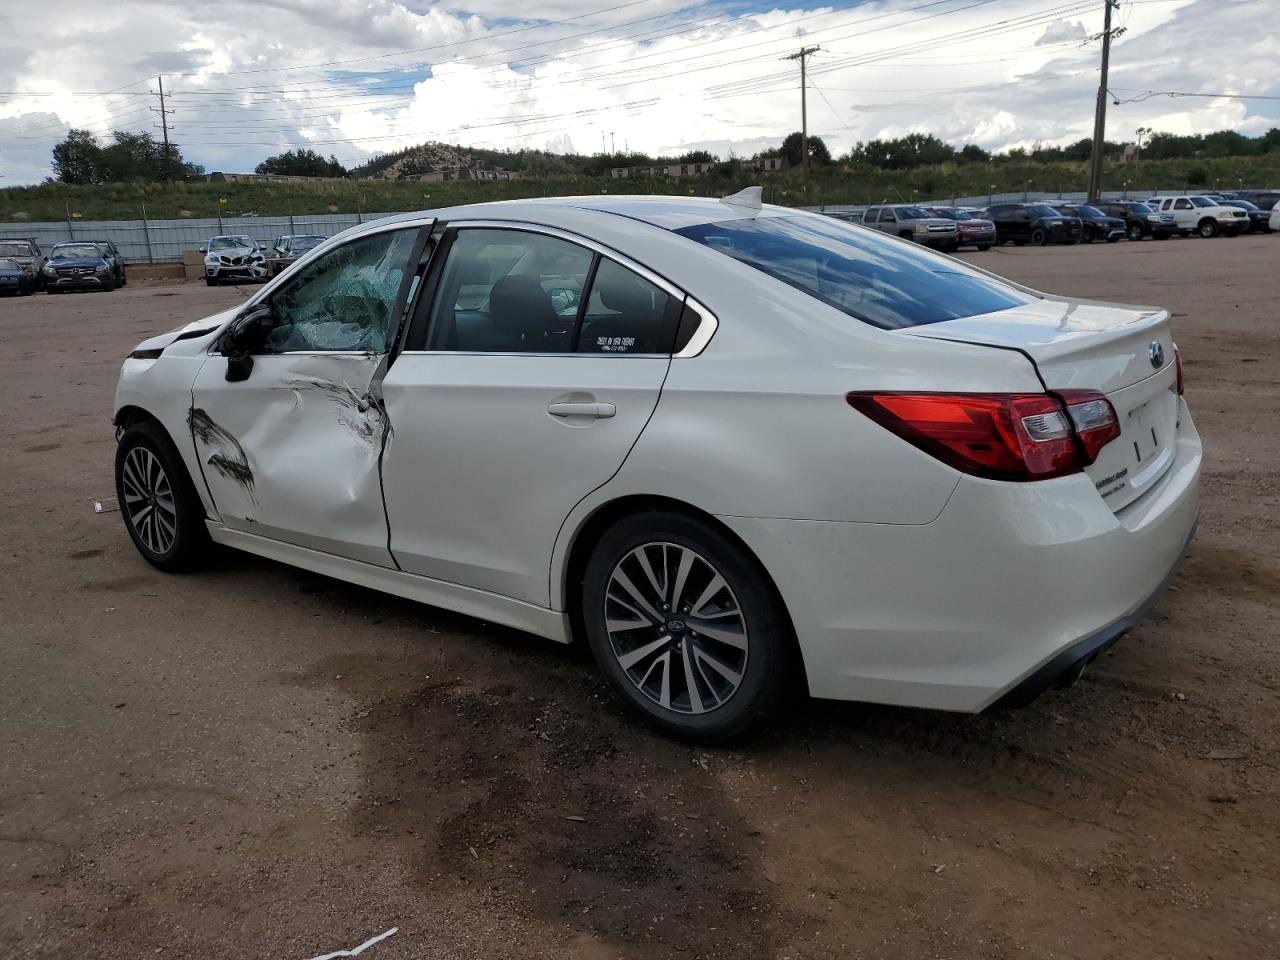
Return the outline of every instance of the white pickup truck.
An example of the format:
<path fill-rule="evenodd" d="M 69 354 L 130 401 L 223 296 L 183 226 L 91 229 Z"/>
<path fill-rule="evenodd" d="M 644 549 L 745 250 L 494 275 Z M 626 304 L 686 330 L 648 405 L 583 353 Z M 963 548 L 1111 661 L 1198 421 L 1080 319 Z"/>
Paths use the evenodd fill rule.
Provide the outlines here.
<path fill-rule="evenodd" d="M 1240 208 L 1223 206 L 1204 196 L 1159 196 L 1145 201 L 1160 212 L 1171 214 L 1175 219 L 1178 231 L 1185 237 L 1196 231 L 1202 237 L 1209 238 L 1221 235 L 1233 237 L 1249 229 L 1248 213 Z"/>

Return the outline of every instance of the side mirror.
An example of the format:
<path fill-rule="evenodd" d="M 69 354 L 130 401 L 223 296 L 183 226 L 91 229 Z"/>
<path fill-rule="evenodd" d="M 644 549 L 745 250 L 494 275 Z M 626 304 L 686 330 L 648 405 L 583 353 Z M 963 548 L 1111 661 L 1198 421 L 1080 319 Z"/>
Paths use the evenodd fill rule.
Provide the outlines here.
<path fill-rule="evenodd" d="M 223 335 L 219 343 L 219 351 L 227 357 L 226 382 L 239 382 L 248 379 L 254 366 L 253 352 L 261 349 L 267 335 L 271 328 L 272 311 L 269 303 L 260 303 L 245 310 L 232 324 Z"/>

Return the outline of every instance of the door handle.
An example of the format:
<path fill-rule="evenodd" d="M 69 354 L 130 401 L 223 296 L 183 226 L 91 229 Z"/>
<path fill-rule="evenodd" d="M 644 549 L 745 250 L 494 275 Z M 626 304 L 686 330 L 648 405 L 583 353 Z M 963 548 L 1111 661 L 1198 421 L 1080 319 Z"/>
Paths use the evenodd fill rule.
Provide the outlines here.
<path fill-rule="evenodd" d="M 616 413 L 616 408 L 612 403 L 602 402 L 579 402 L 557 401 L 549 404 L 547 409 L 550 414 L 557 417 L 565 417 L 578 416 L 600 419 L 613 418 Z"/>

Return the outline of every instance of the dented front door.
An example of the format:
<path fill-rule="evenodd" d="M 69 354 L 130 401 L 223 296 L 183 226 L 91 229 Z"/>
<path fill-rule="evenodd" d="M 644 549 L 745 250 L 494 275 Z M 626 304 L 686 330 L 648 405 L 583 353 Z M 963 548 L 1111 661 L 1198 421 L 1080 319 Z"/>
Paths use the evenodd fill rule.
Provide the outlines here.
<path fill-rule="evenodd" d="M 392 566 L 378 465 L 387 427 L 379 389 L 388 347 L 404 309 L 418 257 L 420 225 L 362 236 L 319 257 L 270 295 L 271 325 L 260 346 L 252 351 L 253 365 L 247 380 L 227 380 L 227 358 L 212 355 L 195 380 L 189 426 L 207 486 L 222 523 L 234 529 L 377 565 Z"/>

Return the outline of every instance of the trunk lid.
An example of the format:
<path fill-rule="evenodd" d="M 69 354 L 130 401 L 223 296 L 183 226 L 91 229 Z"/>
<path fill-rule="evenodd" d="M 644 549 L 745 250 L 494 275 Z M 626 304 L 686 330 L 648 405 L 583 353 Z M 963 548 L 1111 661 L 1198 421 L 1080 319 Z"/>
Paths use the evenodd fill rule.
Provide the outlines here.
<path fill-rule="evenodd" d="M 1178 414 L 1174 349 L 1168 312 L 1159 308 L 1045 298 L 1005 311 L 903 329 L 903 334 L 1018 350 L 1030 358 L 1048 390 L 1091 389 L 1103 392 L 1115 408 L 1122 434 L 1102 449 L 1096 461 L 1086 471 L 1109 506 L 1115 511 L 1137 499 L 1158 480 L 1172 461 Z"/>

